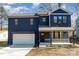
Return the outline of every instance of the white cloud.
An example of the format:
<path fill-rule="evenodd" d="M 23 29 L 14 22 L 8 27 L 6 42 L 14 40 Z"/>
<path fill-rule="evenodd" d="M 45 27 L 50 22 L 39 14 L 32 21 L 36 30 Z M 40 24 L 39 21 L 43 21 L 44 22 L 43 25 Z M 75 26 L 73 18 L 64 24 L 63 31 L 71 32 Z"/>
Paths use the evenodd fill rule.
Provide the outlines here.
<path fill-rule="evenodd" d="M 15 3 L 0 3 L 2 5 L 13 5 L 17 3 Z"/>
<path fill-rule="evenodd" d="M 11 7 L 12 6 L 6 5 L 2 6 L 7 10 L 9 10 Z"/>
<path fill-rule="evenodd" d="M 15 3 L 6 3 L 6 5 L 13 5 L 17 3 Z"/>
<path fill-rule="evenodd" d="M 40 3 L 33 3 L 33 7 L 36 7 L 40 5 Z"/>
<path fill-rule="evenodd" d="M 4 8 L 7 14 L 10 14 L 9 11 L 12 7 L 9 5 L 3 5 Z"/>
<path fill-rule="evenodd" d="M 62 8 L 66 8 L 66 5 L 62 4 Z"/>
<path fill-rule="evenodd" d="M 3 6 L 5 9 L 7 13 L 7 14 L 11 15 L 9 14 L 18 13 L 27 13 L 32 12 L 32 10 L 28 8 L 23 6 L 13 7 L 10 5 L 3 5 Z"/>
<path fill-rule="evenodd" d="M 28 13 L 32 10 L 28 9 L 30 8 L 24 7 L 18 6 L 20 7 L 12 8 L 9 10 L 9 13 L 13 14 L 14 13 Z"/>

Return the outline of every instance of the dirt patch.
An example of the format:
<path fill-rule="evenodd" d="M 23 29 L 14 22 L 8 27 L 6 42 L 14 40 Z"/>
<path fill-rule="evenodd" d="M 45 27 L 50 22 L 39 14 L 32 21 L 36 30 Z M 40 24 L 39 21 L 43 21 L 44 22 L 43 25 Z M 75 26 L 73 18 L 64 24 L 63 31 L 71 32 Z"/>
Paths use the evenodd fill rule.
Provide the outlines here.
<path fill-rule="evenodd" d="M 3 29 L 5 30 L 0 30 L 0 33 L 7 31 L 9 30 L 7 30 Z"/>
<path fill-rule="evenodd" d="M 0 48 L 8 47 L 7 46 L 7 42 L 6 41 L 2 41 L 1 43 L 0 41 Z"/>
<path fill-rule="evenodd" d="M 31 50 L 26 56 L 79 56 L 79 48 L 35 48 Z"/>

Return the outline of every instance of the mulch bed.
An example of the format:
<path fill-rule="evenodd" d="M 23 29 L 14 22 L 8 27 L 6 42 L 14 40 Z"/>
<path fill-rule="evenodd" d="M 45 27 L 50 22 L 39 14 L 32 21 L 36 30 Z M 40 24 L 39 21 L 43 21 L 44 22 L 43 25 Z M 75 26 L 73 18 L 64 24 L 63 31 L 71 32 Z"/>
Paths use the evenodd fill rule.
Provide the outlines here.
<path fill-rule="evenodd" d="M 25 56 L 79 56 L 79 48 L 34 48 Z"/>

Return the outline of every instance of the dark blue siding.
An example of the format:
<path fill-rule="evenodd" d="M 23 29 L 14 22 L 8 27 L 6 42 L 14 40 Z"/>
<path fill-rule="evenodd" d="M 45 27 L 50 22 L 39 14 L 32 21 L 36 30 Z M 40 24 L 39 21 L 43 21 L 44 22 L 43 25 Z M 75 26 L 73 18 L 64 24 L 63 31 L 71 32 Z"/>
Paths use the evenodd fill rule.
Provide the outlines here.
<path fill-rule="evenodd" d="M 8 40 L 8 44 L 11 45 L 12 45 L 13 39 L 12 37 L 13 33 L 27 33 L 25 34 L 30 33 L 34 33 L 35 35 L 35 45 L 37 45 L 39 44 L 39 36 L 38 25 L 39 24 L 38 20 L 39 22 L 38 18 L 33 18 L 33 25 L 30 24 L 30 18 L 8 18 L 8 23 L 9 21 L 8 26 L 8 32 L 9 30 L 8 37 L 9 35 Z M 18 24 L 16 26 L 15 23 L 15 19 L 18 19 Z M 38 44 L 37 44 L 37 43 L 38 43 Z"/>
<path fill-rule="evenodd" d="M 37 18 L 34 18 L 33 23 L 33 25 L 30 24 L 30 18 L 19 18 L 18 21 L 18 25 L 16 25 L 14 24 L 15 29 L 13 30 L 18 31 L 35 31 L 36 29 L 36 25 L 37 27 L 36 23 L 37 25 Z M 14 20 L 13 19 L 13 21 L 14 21 Z"/>
<path fill-rule="evenodd" d="M 8 19 L 8 45 L 11 45 L 13 41 L 12 36 L 12 32 L 14 32 L 14 24 L 13 26 L 14 22 L 12 18 L 12 20 Z"/>
<path fill-rule="evenodd" d="M 40 16 L 39 19 L 39 26 L 42 27 L 48 27 L 49 25 L 49 16 Z M 46 19 L 45 23 L 42 18 L 46 18 Z"/>
<path fill-rule="evenodd" d="M 68 15 L 68 21 L 67 19 L 68 23 L 68 26 L 71 27 L 71 15 Z"/>
<path fill-rule="evenodd" d="M 71 16 L 70 15 L 55 15 L 56 16 L 57 16 L 57 23 L 54 23 L 54 17 L 53 19 L 54 15 L 52 15 L 50 15 L 50 23 L 51 25 L 49 26 L 54 27 L 70 27 L 71 25 Z M 58 16 L 63 16 L 61 17 L 66 16 L 67 16 L 67 22 L 65 23 L 63 23 L 63 17 L 60 24 L 59 21 Z"/>

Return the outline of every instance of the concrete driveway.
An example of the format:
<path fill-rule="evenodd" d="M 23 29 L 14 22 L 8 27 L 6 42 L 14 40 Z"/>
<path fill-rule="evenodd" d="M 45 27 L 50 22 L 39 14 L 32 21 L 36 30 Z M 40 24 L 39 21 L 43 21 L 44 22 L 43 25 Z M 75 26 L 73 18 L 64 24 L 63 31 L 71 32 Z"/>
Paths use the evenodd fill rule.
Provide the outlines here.
<path fill-rule="evenodd" d="M 16 45 L 12 45 L 12 46 L 1 49 L 0 50 L 0 56 L 24 56 L 31 50 L 33 46 L 27 47 L 29 46 L 22 46 L 18 45 L 20 46 Z"/>

